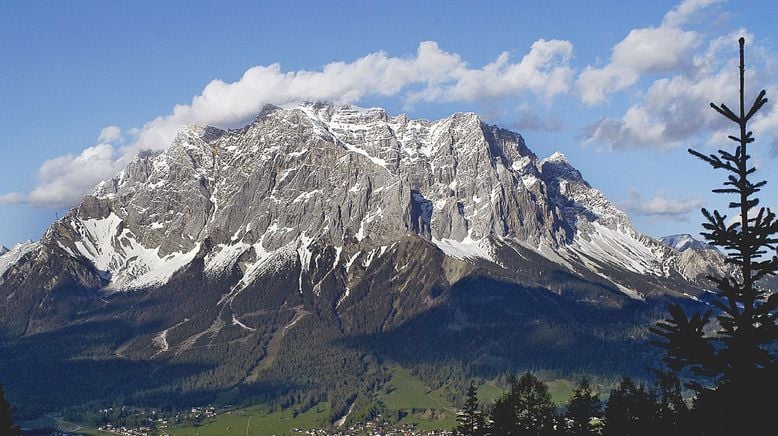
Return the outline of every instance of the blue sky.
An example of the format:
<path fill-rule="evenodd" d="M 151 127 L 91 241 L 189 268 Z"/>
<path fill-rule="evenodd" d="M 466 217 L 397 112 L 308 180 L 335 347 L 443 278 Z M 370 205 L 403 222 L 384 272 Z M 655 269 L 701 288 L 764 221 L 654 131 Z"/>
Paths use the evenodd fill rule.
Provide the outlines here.
<path fill-rule="evenodd" d="M 687 146 L 714 151 L 726 127 L 707 106 L 710 101 L 735 103 L 736 38 L 746 35 L 750 84 L 768 89 L 768 98 L 778 99 L 778 50 L 774 25 L 777 14 L 773 2 L 689 0 L 640 2 L 573 1 L 437 2 L 296 1 L 236 2 L 7 1 L 0 3 L 0 145 L 4 157 L 0 180 L 0 245 L 37 238 L 100 179 L 109 178 L 140 148 L 162 149 L 181 123 L 202 122 L 226 127 L 237 127 L 267 102 L 281 104 L 307 99 L 325 99 L 386 108 L 393 114 L 405 112 L 413 117 L 435 119 L 457 111 L 476 111 L 488 121 L 519 131 L 540 158 L 561 150 L 590 182 L 625 210 L 639 230 L 652 235 L 700 231 L 700 206 L 724 208 L 727 200 L 708 193 L 722 177 L 685 153 Z M 757 141 L 753 153 L 765 179 L 777 173 L 778 110 L 771 103 L 754 125 Z M 766 205 L 778 204 L 778 178 L 774 178 L 762 198 Z"/>

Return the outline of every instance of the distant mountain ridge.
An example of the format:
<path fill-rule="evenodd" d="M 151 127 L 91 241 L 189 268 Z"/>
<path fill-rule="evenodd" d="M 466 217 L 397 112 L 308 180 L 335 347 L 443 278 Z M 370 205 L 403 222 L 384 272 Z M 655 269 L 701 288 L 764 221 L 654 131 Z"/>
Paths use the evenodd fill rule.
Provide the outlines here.
<path fill-rule="evenodd" d="M 484 123 L 475 113 L 458 113 L 433 122 L 388 115 L 384 110 L 316 103 L 287 108 L 268 106 L 244 129 L 226 130 L 197 125 L 183 128 L 166 152 L 140 154 L 116 177 L 100 184 L 81 203 L 50 227 L 41 241 L 16 247 L 0 259 L 0 327 L 15 357 L 0 367 L 21 378 L 11 391 L 34 390 L 29 379 L 57 378 L 63 367 L 94 377 L 96 363 L 119 361 L 126 371 L 104 382 L 135 402 L 169 397 L 168 391 L 212 399 L 231 389 L 273 399 L 303 391 L 345 402 L 357 386 L 368 392 L 377 363 L 387 358 L 411 366 L 444 364 L 438 360 L 444 355 L 485 373 L 530 366 L 569 371 L 645 367 L 645 357 L 635 332 L 652 319 L 665 300 L 698 305 L 708 286 L 705 275 L 728 271 L 720 253 L 693 248 L 679 251 L 634 230 L 626 215 L 589 184 L 560 152 L 539 160 L 517 133 Z M 65 390 L 75 401 L 104 399 L 111 394 L 96 387 L 92 390 Z M 19 375 L 16 368 L 48 354 L 45 366 Z M 617 349 L 624 351 L 602 361 L 600 351 Z M 457 340 L 471 344 L 467 351 L 453 348 Z M 343 380 L 343 386 L 332 388 L 331 380 Z M 560 350 L 557 340 L 570 345 Z"/>
<path fill-rule="evenodd" d="M 688 234 L 674 234 L 676 235 L 671 235 L 660 238 L 660 241 L 672 248 L 673 248 L 679 251 L 685 251 L 691 249 L 701 250 L 710 249 L 716 249 L 713 246 L 703 241 L 701 241 Z"/>

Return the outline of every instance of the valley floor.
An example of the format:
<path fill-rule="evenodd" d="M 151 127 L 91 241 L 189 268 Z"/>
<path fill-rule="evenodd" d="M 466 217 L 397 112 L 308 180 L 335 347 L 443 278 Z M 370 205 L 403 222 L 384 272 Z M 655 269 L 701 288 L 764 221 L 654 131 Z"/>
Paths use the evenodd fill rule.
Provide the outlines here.
<path fill-rule="evenodd" d="M 252 436 L 285 435 L 449 435 L 456 424 L 456 408 L 447 400 L 444 389 L 432 390 L 405 368 L 394 365 L 391 378 L 376 396 L 375 402 L 381 404 L 383 413 L 368 419 L 360 419 L 358 411 L 350 410 L 350 416 L 346 416 L 339 425 L 330 425 L 331 407 L 327 401 L 303 411 L 293 407 L 282 410 L 276 410 L 260 405 L 237 409 L 194 408 L 168 416 L 154 414 L 153 428 L 117 424 L 103 425 L 97 428 L 82 427 L 51 415 L 28 424 L 50 427 L 71 434 L 83 434 L 104 436 L 113 435 L 227 436 L 231 435 Z M 555 401 L 559 404 L 569 400 L 574 382 L 567 379 L 553 379 L 547 383 Z M 479 395 L 487 404 L 502 395 L 503 390 L 493 382 L 486 382 L 479 389 Z M 134 413 L 140 416 L 151 416 L 153 412 L 137 408 Z"/>

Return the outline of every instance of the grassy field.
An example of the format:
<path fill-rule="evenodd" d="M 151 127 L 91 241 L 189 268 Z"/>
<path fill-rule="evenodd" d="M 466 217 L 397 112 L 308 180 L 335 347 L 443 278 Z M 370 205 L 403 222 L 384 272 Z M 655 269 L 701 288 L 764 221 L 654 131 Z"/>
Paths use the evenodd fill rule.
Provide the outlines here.
<path fill-rule="evenodd" d="M 505 392 L 502 388 L 498 386 L 492 381 L 487 381 L 487 382 L 478 387 L 477 395 L 480 402 L 484 404 L 490 404 L 492 403 L 502 396 Z"/>
<path fill-rule="evenodd" d="M 553 401 L 558 405 L 566 404 L 570 399 L 576 386 L 576 382 L 568 379 L 557 379 L 546 382 Z"/>
<path fill-rule="evenodd" d="M 566 404 L 572 396 L 574 390 L 576 386 L 576 382 L 568 379 L 560 378 L 547 381 L 545 381 L 551 395 L 553 401 L 559 406 Z M 493 381 L 489 381 L 478 387 L 478 397 L 481 402 L 486 404 L 490 404 L 503 395 L 505 391 L 500 387 L 496 385 Z"/>
<path fill-rule="evenodd" d="M 431 390 L 419 380 L 413 377 L 407 369 L 397 366 L 393 368 L 393 374 L 388 386 L 389 393 L 384 393 L 379 396 L 388 411 L 394 412 L 399 411 L 408 414 L 399 421 L 400 424 L 414 423 L 422 430 L 449 429 L 455 425 L 455 418 L 456 410 L 451 403 L 446 400 L 443 392 Z"/>
<path fill-rule="evenodd" d="M 323 402 L 307 411 L 295 415 L 294 409 L 271 412 L 267 407 L 255 406 L 220 414 L 197 427 L 182 427 L 167 429 L 170 434 L 176 436 L 282 435 L 291 434 L 291 430 L 295 428 L 303 429 L 324 428 L 328 425 L 327 420 L 331 412 L 329 403 Z M 398 423 L 402 425 L 413 423 L 421 430 L 452 429 L 456 424 L 456 409 L 446 398 L 446 393 L 441 390 L 432 390 L 405 368 L 394 366 L 390 380 L 376 397 L 384 404 L 385 418 L 392 420 L 393 417 L 402 416 Z M 546 381 L 555 404 L 562 405 L 568 401 L 575 386 L 575 381 L 560 378 Z M 487 406 L 503 395 L 504 391 L 491 380 L 479 386 L 478 395 L 480 401 Z M 77 430 L 92 435 L 106 435 L 110 434 L 87 428 L 81 428 L 50 416 L 47 425 L 56 424 L 62 430 Z"/>
<path fill-rule="evenodd" d="M 291 434 L 291 429 L 296 428 L 305 429 L 320 428 L 325 425 L 330 412 L 330 407 L 329 403 L 324 402 L 297 416 L 290 410 L 271 412 L 261 407 L 253 407 L 237 410 L 219 415 L 201 426 L 197 427 L 182 427 L 169 429 L 169 434 L 177 436 L 202 436 L 253 435 L 262 436 Z"/>
<path fill-rule="evenodd" d="M 242 409 L 219 415 L 198 427 L 182 427 L 170 429 L 169 434 L 176 436 L 258 435 L 279 435 L 289 434 L 291 429 L 296 428 L 304 429 L 322 428 L 327 425 L 326 420 L 330 414 L 330 403 L 322 403 L 311 409 L 294 417 L 292 410 L 270 412 L 265 408 L 258 406 Z M 449 429 L 454 426 L 456 409 L 446 400 L 443 393 L 431 390 L 419 380 L 413 377 L 407 369 L 395 367 L 387 389 L 378 396 L 388 412 L 393 414 L 402 411 L 405 415 L 398 423 L 414 423 L 421 429 L 427 430 L 438 429 Z"/>
<path fill-rule="evenodd" d="M 399 413 L 404 416 L 398 421 L 400 425 L 414 423 L 421 430 L 450 429 L 456 425 L 456 408 L 445 398 L 445 392 L 432 390 L 403 367 L 395 366 L 392 370 L 392 378 L 377 397 L 385 407 L 387 418 Z M 323 428 L 330 413 L 329 403 L 321 403 L 310 410 L 299 414 L 295 417 L 292 410 L 273 412 L 259 406 L 242 409 L 219 415 L 199 427 L 182 427 L 169 430 L 171 435 L 180 436 L 253 435 L 286 435 L 294 428 L 306 429 Z M 546 383 L 554 401 L 560 405 L 568 401 L 575 386 L 575 382 L 567 379 L 554 379 Z M 504 393 L 503 389 L 490 381 L 480 386 L 478 392 L 479 399 L 486 404 L 491 404 Z"/>

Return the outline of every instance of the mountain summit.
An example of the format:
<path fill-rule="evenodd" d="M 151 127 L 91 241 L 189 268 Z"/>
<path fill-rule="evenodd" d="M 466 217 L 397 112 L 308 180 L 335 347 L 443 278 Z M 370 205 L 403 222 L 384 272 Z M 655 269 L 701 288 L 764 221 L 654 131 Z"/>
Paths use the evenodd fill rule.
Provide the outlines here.
<path fill-rule="evenodd" d="M 701 250 L 708 249 L 715 249 L 714 247 L 707 243 L 694 238 L 691 234 L 677 234 L 666 236 L 661 238 L 660 241 L 670 247 L 682 252 L 691 249 Z"/>
<path fill-rule="evenodd" d="M 725 267 L 716 254 L 693 249 L 680 252 L 635 230 L 626 216 L 584 178 L 560 152 L 539 160 L 519 134 L 484 123 L 475 113 L 457 113 L 434 122 L 389 115 L 383 110 L 315 103 L 288 108 L 266 106 L 250 125 L 233 131 L 198 125 L 184 127 L 164 153 L 141 153 L 119 175 L 103 183 L 48 230 L 41 241 L 18 247 L 0 258 L 0 327 L 25 350 L 37 350 L 54 337 L 64 344 L 53 361 L 86 355 L 130 360 L 139 374 L 153 368 L 156 377 L 178 368 L 168 381 L 142 378 L 122 385 L 126 395 L 158 395 L 158 389 L 208 394 L 269 381 L 333 393 L 322 385 L 343 377 L 349 387 L 367 382 L 368 356 L 429 364 L 444 355 L 493 370 L 529 365 L 576 368 L 590 364 L 577 360 L 597 350 L 634 346 L 626 325 L 640 324 L 654 303 L 669 297 L 694 304 L 706 287 L 705 274 Z M 558 361 L 555 344 L 537 342 L 547 329 L 579 351 Z M 406 355 L 409 339 L 436 355 Z M 463 353 L 447 348 L 453 336 L 473 345 Z M 64 339 L 76 334 L 87 339 L 72 344 Z"/>
<path fill-rule="evenodd" d="M 132 290 L 164 285 L 175 272 L 202 254 L 207 272 L 220 273 L 249 251 L 257 264 L 295 252 L 299 262 L 305 262 L 312 243 L 343 251 L 355 247 L 384 247 L 413 234 L 454 258 L 478 259 L 500 266 L 498 247 L 532 250 L 575 271 L 581 267 L 599 274 L 611 267 L 668 278 L 672 270 L 673 253 L 654 240 L 635 232 L 625 214 L 589 185 L 560 152 L 539 161 L 518 134 L 485 124 L 474 113 L 458 113 L 439 121 L 411 120 L 404 115 L 390 117 L 380 108 L 365 109 L 325 104 L 306 104 L 288 110 L 268 105 L 245 129 L 227 131 L 196 124 L 182 129 L 167 152 L 141 155 L 115 178 L 102 183 L 75 209 L 52 226 L 41 242 L 65 255 L 93 266 L 106 290 Z"/>

